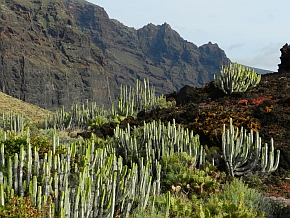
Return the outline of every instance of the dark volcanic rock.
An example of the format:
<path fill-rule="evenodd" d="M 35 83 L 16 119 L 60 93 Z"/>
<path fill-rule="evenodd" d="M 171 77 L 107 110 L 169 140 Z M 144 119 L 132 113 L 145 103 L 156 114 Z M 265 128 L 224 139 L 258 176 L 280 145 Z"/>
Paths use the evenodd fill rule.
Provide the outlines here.
<path fill-rule="evenodd" d="M 281 60 L 281 64 L 277 65 L 279 66 L 278 72 L 284 72 L 282 71 L 290 72 L 290 47 L 287 43 L 279 50 L 281 51 L 281 55 L 280 60 Z"/>

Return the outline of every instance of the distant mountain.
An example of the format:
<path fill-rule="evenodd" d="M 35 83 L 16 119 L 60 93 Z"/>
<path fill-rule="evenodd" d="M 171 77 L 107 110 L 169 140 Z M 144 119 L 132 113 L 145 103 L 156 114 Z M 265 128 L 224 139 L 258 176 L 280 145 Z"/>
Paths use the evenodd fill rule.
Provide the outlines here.
<path fill-rule="evenodd" d="M 115 100 L 117 95 L 120 84 L 134 85 L 136 79 L 149 78 L 152 85 L 156 86 L 157 94 L 166 94 L 178 90 L 185 85 L 202 86 L 212 80 L 214 74 L 219 72 L 220 65 L 230 63 L 225 53 L 217 44 L 208 43 L 199 47 L 185 40 L 166 23 L 159 25 L 149 24 L 138 30 L 126 26 L 117 20 L 111 19 L 102 7 L 83 1 L 62 1 L 50 0 L 46 1 L 30 0 L 12 0 L 1 3 L 0 9 L 0 90 L 24 101 L 46 108 L 53 109 L 62 106 L 68 107 L 73 104 L 83 102 L 87 99 L 106 105 Z"/>
<path fill-rule="evenodd" d="M 254 69 L 256 73 L 261 74 L 266 74 L 273 73 L 273 71 L 262 69 L 251 67 L 248 68 Z"/>

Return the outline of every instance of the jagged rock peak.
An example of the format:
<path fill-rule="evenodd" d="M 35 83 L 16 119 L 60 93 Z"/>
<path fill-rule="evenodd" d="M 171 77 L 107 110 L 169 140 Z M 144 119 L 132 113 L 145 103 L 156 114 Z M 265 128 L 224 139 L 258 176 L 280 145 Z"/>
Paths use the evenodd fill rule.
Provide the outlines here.
<path fill-rule="evenodd" d="M 281 63 L 277 66 L 279 66 L 278 72 L 282 72 L 287 71 L 285 72 L 290 72 L 290 47 L 287 42 L 280 50 L 281 52 L 281 58 L 280 56 Z"/>
<path fill-rule="evenodd" d="M 147 27 L 166 27 L 171 29 L 171 27 L 168 23 L 164 22 L 164 23 L 160 25 L 156 25 L 152 23 L 148 23 L 148 24 L 143 26 L 142 28 Z"/>
<path fill-rule="evenodd" d="M 171 27 L 168 23 L 164 22 L 161 26 L 165 28 L 170 28 L 171 30 Z"/>

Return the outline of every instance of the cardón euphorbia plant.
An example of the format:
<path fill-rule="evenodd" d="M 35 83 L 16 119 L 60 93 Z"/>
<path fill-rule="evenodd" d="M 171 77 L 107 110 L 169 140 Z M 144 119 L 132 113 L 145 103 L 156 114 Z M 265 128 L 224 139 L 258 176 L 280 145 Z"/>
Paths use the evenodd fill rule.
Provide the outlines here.
<path fill-rule="evenodd" d="M 256 73 L 254 70 L 244 66 L 237 63 L 231 63 L 230 65 L 226 66 L 222 66 L 219 76 L 215 75 L 214 74 L 215 86 L 222 90 L 225 94 L 231 94 L 235 92 L 244 92 L 248 90 L 250 88 L 254 87 L 259 83 L 261 79 L 261 75 Z"/>
<path fill-rule="evenodd" d="M 230 118 L 230 126 L 226 131 L 225 123 L 223 127 L 222 142 L 223 158 L 225 161 L 228 173 L 231 176 L 239 176 L 244 175 L 252 171 L 258 171 L 262 173 L 270 173 L 276 170 L 278 166 L 280 157 L 280 150 L 277 150 L 275 156 L 274 147 L 274 142 L 272 138 L 269 149 L 267 143 L 262 147 L 261 139 L 258 132 L 256 132 L 255 137 L 252 129 L 248 134 L 243 128 L 242 126 L 240 130 L 237 128 L 235 129 L 232 123 L 232 118 Z"/>

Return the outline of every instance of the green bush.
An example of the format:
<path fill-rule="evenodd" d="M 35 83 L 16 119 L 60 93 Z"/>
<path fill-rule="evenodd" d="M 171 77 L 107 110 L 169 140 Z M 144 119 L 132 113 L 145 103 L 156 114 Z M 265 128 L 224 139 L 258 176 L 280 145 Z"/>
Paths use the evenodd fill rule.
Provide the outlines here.
<path fill-rule="evenodd" d="M 24 149 L 27 145 L 27 141 L 25 137 L 15 136 L 14 136 L 10 138 L 5 140 L 0 141 L 0 144 L 4 144 L 5 153 L 4 154 L 5 159 L 8 159 L 8 157 L 14 155 L 14 153 L 19 153 L 20 151 L 20 146 L 23 145 L 24 145 Z"/>
<path fill-rule="evenodd" d="M 8 139 L 0 141 L 0 144 L 4 144 L 5 153 L 4 155 L 5 159 L 8 159 L 9 156 L 13 156 L 15 153 L 19 153 L 20 151 L 20 146 L 23 145 L 24 147 L 24 149 L 26 149 L 28 144 L 27 139 L 27 137 L 19 136 L 20 135 L 16 135 Z M 29 139 L 32 149 L 35 147 L 36 147 L 38 152 L 39 152 L 40 157 L 42 157 L 43 153 L 47 153 L 51 148 L 52 144 L 51 140 L 44 136 L 34 136 L 30 138 Z"/>
<path fill-rule="evenodd" d="M 107 118 L 103 116 L 99 115 L 97 116 L 93 119 L 89 120 L 86 125 L 89 126 L 94 129 L 99 127 L 109 122 Z"/>
<path fill-rule="evenodd" d="M 19 197 L 11 197 L 9 201 L 4 205 L 6 206 L 0 206 L 0 217 L 21 218 L 41 218 L 48 211 L 48 207 L 43 207 L 40 211 L 36 208 L 32 206 L 30 197 L 23 197 L 25 198 Z"/>
<path fill-rule="evenodd" d="M 265 217 L 265 215 L 271 206 L 268 200 L 260 193 L 255 190 L 250 188 L 241 181 L 243 180 L 235 179 L 230 183 L 227 182 L 223 191 L 216 195 L 213 195 L 208 202 L 203 205 L 197 205 L 196 210 L 195 217 L 202 217 L 207 218 L 216 217 L 231 217 L 244 218 Z"/>
<path fill-rule="evenodd" d="M 36 147 L 38 152 L 42 154 L 43 153 L 47 153 L 50 149 L 52 145 L 52 144 L 51 140 L 46 137 L 42 136 L 34 136 L 30 138 L 30 141 L 32 148 Z"/>
<path fill-rule="evenodd" d="M 166 194 L 160 194 L 162 195 L 151 197 L 148 204 L 148 206 L 144 209 L 138 208 L 134 211 L 130 217 L 139 218 L 152 217 L 156 218 L 173 217 L 192 217 L 193 213 L 192 201 L 185 197 L 178 196 L 173 196 Z M 170 200 L 170 205 L 169 205 L 167 200 L 168 196 Z M 168 211 L 165 211 L 167 207 Z"/>
<path fill-rule="evenodd" d="M 194 216 L 196 218 L 225 218 L 223 217 L 230 218 L 256 218 L 265 217 L 263 216 L 259 216 L 252 210 L 244 205 L 243 202 L 237 205 L 229 201 L 220 201 L 220 200 L 217 196 L 213 196 L 210 201 L 204 205 L 200 204 L 199 207 Z"/>
<path fill-rule="evenodd" d="M 216 172 L 216 168 L 213 166 L 207 163 L 205 169 L 201 170 L 194 167 L 194 161 L 195 157 L 192 157 L 185 153 L 178 154 L 176 153 L 169 156 L 163 156 L 161 160 L 162 170 L 162 185 L 166 190 L 171 189 L 174 193 L 180 192 L 188 194 L 188 198 L 191 198 L 193 194 L 202 197 L 208 196 L 210 194 L 219 192 L 221 184 L 225 181 L 226 177 L 225 173 Z"/>

